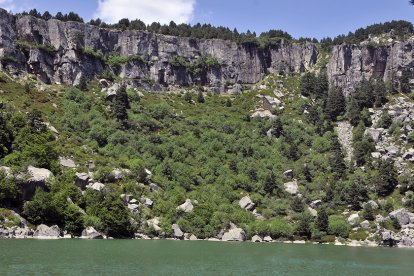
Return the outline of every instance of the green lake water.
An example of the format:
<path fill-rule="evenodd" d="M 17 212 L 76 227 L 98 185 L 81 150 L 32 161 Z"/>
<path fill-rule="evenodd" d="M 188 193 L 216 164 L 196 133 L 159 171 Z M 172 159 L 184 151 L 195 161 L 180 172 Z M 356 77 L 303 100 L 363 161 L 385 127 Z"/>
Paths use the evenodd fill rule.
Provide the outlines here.
<path fill-rule="evenodd" d="M 32 240 L 0 240 L 0 275 L 393 275 L 414 275 L 414 249 L 372 248 L 319 245 L 269 244 L 247 243 L 232 243 L 197 241 L 165 241 L 117 240 L 56 240 L 52 241 Z"/>

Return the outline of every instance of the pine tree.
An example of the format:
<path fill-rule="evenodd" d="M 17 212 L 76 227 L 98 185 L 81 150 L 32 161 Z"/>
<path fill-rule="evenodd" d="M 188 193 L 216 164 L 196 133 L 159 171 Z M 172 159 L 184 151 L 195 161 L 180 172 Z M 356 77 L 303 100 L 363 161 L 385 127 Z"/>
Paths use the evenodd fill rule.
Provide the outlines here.
<path fill-rule="evenodd" d="M 277 138 L 278 138 L 283 135 L 283 125 L 281 119 L 278 117 L 274 120 L 272 130 L 272 135 L 273 135 Z"/>
<path fill-rule="evenodd" d="M 82 91 L 87 91 L 87 81 L 86 77 L 82 74 L 79 80 L 79 83 L 77 87 Z"/>
<path fill-rule="evenodd" d="M 366 201 L 368 198 L 368 192 L 366 186 L 367 186 L 364 180 L 358 175 L 356 175 L 349 185 L 347 187 L 347 203 L 350 204 L 352 209 L 355 210 L 359 210 L 361 207 L 361 203 Z"/>
<path fill-rule="evenodd" d="M 125 127 L 127 127 L 128 119 L 128 115 L 127 111 L 130 107 L 127 93 L 125 85 L 122 85 L 117 92 L 113 103 L 113 111 L 117 120 Z"/>
<path fill-rule="evenodd" d="M 272 172 L 266 176 L 264 182 L 264 190 L 267 194 L 272 195 L 273 195 L 274 191 L 277 187 L 278 184 L 277 183 L 275 174 Z"/>
<path fill-rule="evenodd" d="M 198 95 L 197 99 L 198 103 L 204 103 L 205 101 L 205 99 L 202 92 L 200 91 L 198 94 Z"/>
<path fill-rule="evenodd" d="M 328 231 L 328 215 L 326 209 L 327 208 L 320 208 L 320 209 L 318 212 L 318 213 L 315 224 L 317 228 L 321 231 L 326 232 Z"/>
<path fill-rule="evenodd" d="M 292 200 L 291 206 L 292 210 L 298 213 L 300 213 L 304 211 L 304 204 L 301 198 L 299 197 L 294 197 L 293 202 Z"/>
<path fill-rule="evenodd" d="M 345 110 L 346 104 L 342 89 L 338 88 L 339 87 L 334 87 L 329 90 L 329 92 L 326 107 L 325 112 L 332 121 L 335 121 L 338 116 L 342 114 Z"/>
<path fill-rule="evenodd" d="M 336 135 L 333 135 L 331 141 L 331 150 L 332 154 L 330 160 L 331 167 L 333 172 L 335 172 L 338 178 L 338 179 L 343 177 L 345 175 L 346 167 L 344 160 L 344 155 L 342 149 L 342 147 Z"/>
<path fill-rule="evenodd" d="M 389 159 L 383 161 L 381 159 L 378 165 L 378 175 L 375 179 L 374 178 L 376 191 L 379 196 L 386 196 L 393 192 L 398 183 L 397 176 L 398 175 L 396 170 L 394 167 L 393 161 Z"/>

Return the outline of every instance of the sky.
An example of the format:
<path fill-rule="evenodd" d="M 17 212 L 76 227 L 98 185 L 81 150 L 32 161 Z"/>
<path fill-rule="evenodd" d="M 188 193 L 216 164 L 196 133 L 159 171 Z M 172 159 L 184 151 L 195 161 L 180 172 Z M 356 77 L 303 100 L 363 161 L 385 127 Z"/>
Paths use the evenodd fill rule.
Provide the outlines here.
<path fill-rule="evenodd" d="M 349 32 L 368 25 L 394 20 L 406 20 L 414 23 L 414 6 L 409 5 L 408 0 L 349 0 L 345 1 L 333 0 L 234 0 L 72 0 L 68 1 L 62 0 L 0 0 L 0 7 L 4 8 L 15 13 L 35 8 L 42 13 L 47 10 L 53 14 L 59 11 L 65 13 L 73 11 L 79 14 L 87 21 L 98 17 L 109 23 L 114 23 L 123 18 L 135 19 L 139 18 L 148 24 L 154 22 L 167 23 L 172 20 L 178 23 L 209 23 L 216 26 L 225 26 L 231 29 L 237 28 L 238 32 L 254 31 L 258 34 L 271 29 L 281 29 L 288 32 L 296 38 L 303 37 L 315 37 L 319 39 L 328 36 L 332 37 Z"/>

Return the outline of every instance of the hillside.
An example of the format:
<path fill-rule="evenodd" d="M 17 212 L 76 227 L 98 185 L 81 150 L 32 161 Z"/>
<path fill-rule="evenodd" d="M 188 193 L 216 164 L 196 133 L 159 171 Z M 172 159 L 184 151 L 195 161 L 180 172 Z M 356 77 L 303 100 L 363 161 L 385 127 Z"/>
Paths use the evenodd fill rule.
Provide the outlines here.
<path fill-rule="evenodd" d="M 46 21 L 29 16 L 15 17 L 0 10 L 0 69 L 0 237 L 84 237 L 208 239 L 231 240 L 301 240 L 372 245 L 413 246 L 414 210 L 412 175 L 414 156 L 413 142 L 414 96 L 411 92 L 412 37 L 400 42 L 386 35 L 375 37 L 358 45 L 338 44 L 330 52 L 316 44 L 282 41 L 280 45 L 266 48 L 217 39 L 210 40 L 175 37 L 141 31 L 112 31 L 76 22 Z"/>

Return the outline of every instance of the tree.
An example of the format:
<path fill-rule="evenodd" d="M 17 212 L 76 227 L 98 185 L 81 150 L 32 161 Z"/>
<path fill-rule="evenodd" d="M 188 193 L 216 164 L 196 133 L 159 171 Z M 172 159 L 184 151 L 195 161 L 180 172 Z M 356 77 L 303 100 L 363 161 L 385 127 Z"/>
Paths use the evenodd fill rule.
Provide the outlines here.
<path fill-rule="evenodd" d="M 272 195 L 273 195 L 274 191 L 278 186 L 278 185 L 275 174 L 272 172 L 266 176 L 264 182 L 264 190 L 267 194 Z"/>
<path fill-rule="evenodd" d="M 380 159 L 378 166 L 378 175 L 374 180 L 376 191 L 379 196 L 386 196 L 393 192 L 393 191 L 398 184 L 398 182 L 397 178 L 398 174 L 395 168 L 392 160 L 388 159 L 384 161 Z"/>
<path fill-rule="evenodd" d="M 46 130 L 46 126 L 43 121 L 42 117 L 42 113 L 39 110 L 35 109 L 33 110 L 27 114 L 27 117 L 29 129 L 32 133 L 40 133 L 45 131 Z"/>
<path fill-rule="evenodd" d="M 12 127 L 10 123 L 10 118 L 9 114 L 0 111 L 0 159 L 7 155 L 11 151 L 12 147 L 12 143 L 14 139 L 13 131 Z"/>
<path fill-rule="evenodd" d="M 291 205 L 292 210 L 298 213 L 300 213 L 304 211 L 305 207 L 303 202 L 301 198 L 299 197 L 294 197 L 294 198 Z"/>
<path fill-rule="evenodd" d="M 283 124 L 280 118 L 278 117 L 273 121 L 272 134 L 277 138 L 279 138 L 284 133 L 283 128 Z"/>
<path fill-rule="evenodd" d="M 88 86 L 87 88 L 88 83 L 87 85 L 87 80 L 85 76 L 82 74 L 79 80 L 79 85 L 78 83 L 77 88 L 81 90 L 82 91 L 87 91 Z"/>
<path fill-rule="evenodd" d="M 330 119 L 334 122 L 338 116 L 342 115 L 345 110 L 346 104 L 345 97 L 344 97 L 342 89 L 337 87 L 334 87 L 329 90 L 327 102 L 325 111 Z"/>
<path fill-rule="evenodd" d="M 343 238 L 348 238 L 350 230 L 350 227 L 347 222 L 342 216 L 338 215 L 331 215 L 330 217 L 329 215 L 328 233 L 332 235 L 339 236 Z"/>
<path fill-rule="evenodd" d="M 375 219 L 374 212 L 373 208 L 371 204 L 365 204 L 364 208 L 363 209 L 362 216 L 363 214 L 364 219 L 371 221 L 373 221 Z"/>
<path fill-rule="evenodd" d="M 342 146 L 339 142 L 337 135 L 333 135 L 331 139 L 331 149 L 332 155 L 331 153 L 330 161 L 331 167 L 333 172 L 337 174 L 337 178 L 341 178 L 345 175 L 346 167 L 344 160 L 345 157 L 342 150 Z"/>
<path fill-rule="evenodd" d="M 45 11 L 42 16 L 43 19 L 47 21 L 48 20 L 52 19 L 52 15 L 47 11 Z"/>
<path fill-rule="evenodd" d="M 118 122 L 119 121 L 125 127 L 127 126 L 128 120 L 128 115 L 127 111 L 130 107 L 130 106 L 126 89 L 126 85 L 122 85 L 118 90 L 115 96 L 113 103 L 113 111 Z"/>
<path fill-rule="evenodd" d="M 304 237 L 308 239 L 311 237 L 311 226 L 312 217 L 307 213 L 301 213 L 298 217 L 298 222 L 297 222 L 295 231 L 298 236 Z"/>
<path fill-rule="evenodd" d="M 320 209 L 318 212 L 318 213 L 315 224 L 317 228 L 321 231 L 326 232 L 328 232 L 328 215 L 326 209 L 327 208 L 320 208 Z"/>
<path fill-rule="evenodd" d="M 302 95 L 307 97 L 313 95 L 314 95 L 317 80 L 314 74 L 314 73 L 307 72 L 307 73 L 301 78 L 300 89 Z"/>
<path fill-rule="evenodd" d="M 352 209 L 355 210 L 359 210 L 361 207 L 361 203 L 366 201 L 368 198 L 368 192 L 366 186 L 367 186 L 365 182 L 359 175 L 355 175 L 354 179 L 351 180 L 350 184 L 346 187 L 347 200 L 346 200 L 348 204 L 350 204 Z"/>
<path fill-rule="evenodd" d="M 197 102 L 200 103 L 204 103 L 205 101 L 205 99 L 202 92 L 201 91 L 198 93 Z"/>

